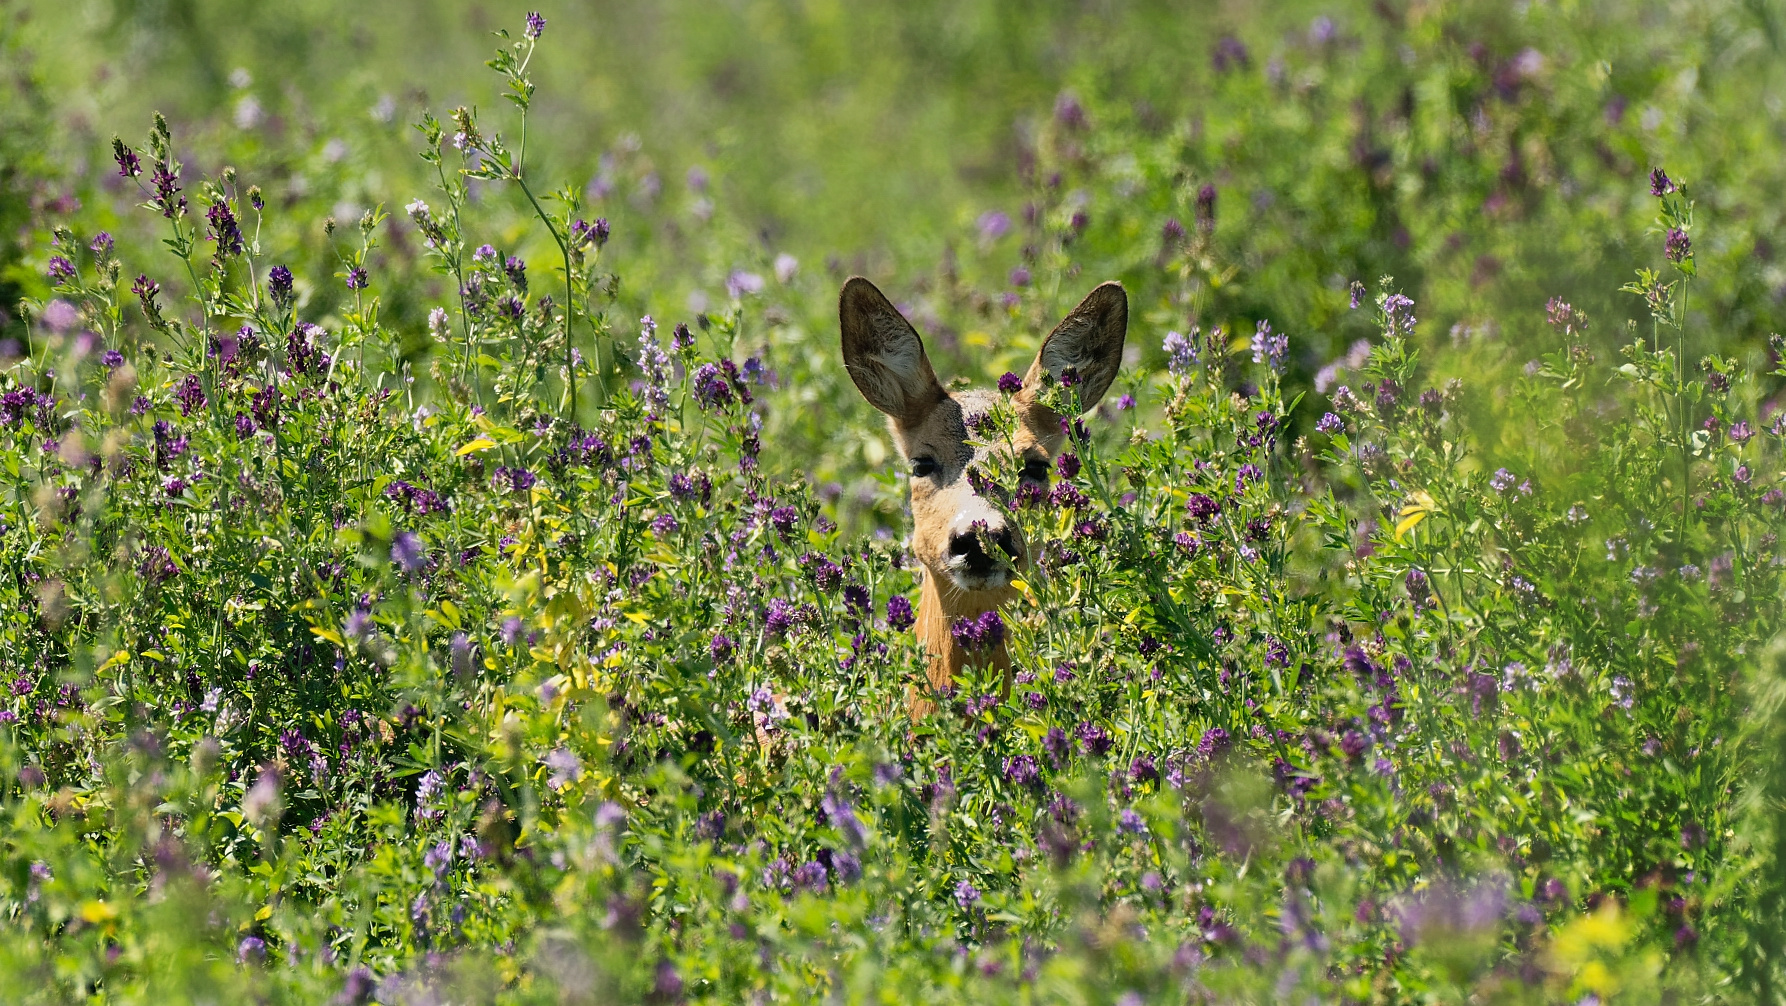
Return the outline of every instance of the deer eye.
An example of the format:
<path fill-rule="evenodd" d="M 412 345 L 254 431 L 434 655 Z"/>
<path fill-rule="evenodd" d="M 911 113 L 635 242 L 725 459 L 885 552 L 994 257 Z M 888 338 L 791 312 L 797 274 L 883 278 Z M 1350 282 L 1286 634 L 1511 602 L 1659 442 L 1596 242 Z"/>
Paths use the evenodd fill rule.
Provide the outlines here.
<path fill-rule="evenodd" d="M 928 477 L 934 475 L 938 470 L 938 465 L 934 458 L 926 456 L 920 456 L 911 461 L 911 472 L 914 477 Z"/>
<path fill-rule="evenodd" d="M 1046 483 L 1049 479 L 1050 467 L 1047 460 L 1038 458 L 1031 458 L 1025 461 L 1021 474 L 1022 479 L 1035 482 Z"/>

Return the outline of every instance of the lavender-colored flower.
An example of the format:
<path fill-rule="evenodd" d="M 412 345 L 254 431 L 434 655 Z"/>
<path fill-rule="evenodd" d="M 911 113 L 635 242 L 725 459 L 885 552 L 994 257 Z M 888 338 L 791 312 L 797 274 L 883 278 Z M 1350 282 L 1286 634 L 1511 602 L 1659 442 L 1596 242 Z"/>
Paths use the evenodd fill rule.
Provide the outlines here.
<path fill-rule="evenodd" d="M 406 572 L 413 573 L 422 569 L 426 564 L 426 551 L 419 537 L 408 531 L 399 531 L 393 536 L 391 548 L 391 562 Z"/>
<path fill-rule="evenodd" d="M 500 631 L 500 636 L 504 645 L 513 646 L 519 639 L 524 626 L 522 620 L 516 616 L 511 616 L 503 621 Z"/>
<path fill-rule="evenodd" d="M 369 283 L 369 278 L 365 269 L 357 265 L 349 267 L 345 278 L 345 282 L 348 289 L 356 291 L 365 289 Z"/>
<path fill-rule="evenodd" d="M 735 653 L 736 647 L 734 641 L 723 633 L 714 635 L 709 647 L 710 655 L 715 664 L 730 662 Z"/>
<path fill-rule="evenodd" d="M 1075 727 L 1075 735 L 1081 747 L 1089 756 L 1100 757 L 1108 753 L 1114 742 L 1104 727 L 1088 721 L 1082 721 Z"/>
<path fill-rule="evenodd" d="M 769 600 L 765 616 L 765 629 L 773 636 L 783 636 L 796 624 L 797 612 L 794 604 L 780 597 Z"/>
<path fill-rule="evenodd" d="M 579 780 L 583 772 L 581 762 L 577 755 L 567 748 L 562 746 L 555 749 L 545 757 L 544 764 L 551 771 L 547 781 L 550 788 L 557 789 Z"/>
<path fill-rule="evenodd" d="M 661 413 L 667 411 L 669 404 L 668 385 L 671 373 L 671 360 L 661 347 L 656 337 L 656 323 L 649 314 L 640 318 L 639 358 L 637 362 L 645 377 L 645 401 L 651 411 Z"/>
<path fill-rule="evenodd" d="M 1022 378 L 1012 372 L 1007 371 L 998 379 L 997 386 L 1000 392 L 1008 395 L 1014 394 L 1022 389 L 1023 383 Z"/>
<path fill-rule="evenodd" d="M 517 256 L 511 256 L 506 259 L 503 268 L 511 283 L 519 290 L 524 293 L 528 290 L 527 267 L 525 261 Z"/>
<path fill-rule="evenodd" d="M 734 299 L 741 299 L 746 296 L 760 294 L 766 286 L 764 278 L 757 274 L 742 270 L 735 270 L 728 274 L 726 281 L 726 288 L 729 296 Z"/>
<path fill-rule="evenodd" d="M 109 369 L 115 369 L 124 363 L 124 358 L 121 352 L 116 349 L 106 349 L 102 355 L 101 360 L 102 365 Z"/>
<path fill-rule="evenodd" d="M 792 873 L 792 881 L 796 888 L 811 891 L 815 893 L 823 893 L 829 886 L 828 878 L 829 872 L 827 867 L 821 862 L 814 860 L 800 866 Z"/>
<path fill-rule="evenodd" d="M 540 37 L 546 25 L 546 19 L 536 11 L 529 11 L 526 16 L 526 25 L 524 31 L 525 37 L 529 39 L 536 39 Z"/>
<path fill-rule="evenodd" d="M 1404 295 L 1398 293 L 1389 295 L 1383 300 L 1383 309 L 1386 317 L 1388 334 L 1411 337 L 1416 324 L 1416 319 L 1413 314 L 1414 302 Z"/>
<path fill-rule="evenodd" d="M 674 534 L 680 527 L 679 523 L 673 515 L 668 513 L 662 513 L 651 522 L 650 528 L 655 537 L 662 539 Z"/>
<path fill-rule="evenodd" d="M 1217 757 L 1228 750 L 1231 742 L 1230 735 L 1223 727 L 1212 727 L 1205 731 L 1200 739 L 1197 750 L 1200 757 L 1206 761 Z"/>
<path fill-rule="evenodd" d="M 886 610 L 886 620 L 889 628 L 895 631 L 903 631 L 914 625 L 915 619 L 912 607 L 908 599 L 902 595 L 896 595 L 888 599 Z"/>
<path fill-rule="evenodd" d="M 1268 363 L 1273 370 L 1280 370 L 1288 349 L 1288 336 L 1281 334 L 1274 334 L 1268 321 L 1261 320 L 1251 341 L 1252 359 L 1254 363 Z"/>
<path fill-rule="evenodd" d="M 1139 836 L 1145 835 L 1148 831 L 1145 821 L 1137 811 L 1132 808 L 1124 808 L 1119 815 L 1118 828 L 1118 833 Z"/>
<path fill-rule="evenodd" d="M 258 964 L 264 961 L 266 954 L 266 945 L 264 939 L 251 935 L 242 939 L 238 946 L 237 959 L 239 964 Z"/>
<path fill-rule="evenodd" d="M 1692 256 L 1691 240 L 1685 232 L 1678 228 L 1669 228 L 1666 233 L 1665 240 L 1665 256 L 1672 263 L 1680 264 Z"/>
<path fill-rule="evenodd" d="M 957 884 L 954 893 L 954 898 L 963 911 L 970 910 L 977 903 L 980 897 L 980 891 L 970 882 L 964 879 Z"/>
<path fill-rule="evenodd" d="M 1011 228 L 1011 221 L 1008 215 L 999 211 L 986 211 L 977 219 L 976 224 L 982 242 L 992 242 L 1004 236 Z"/>
<path fill-rule="evenodd" d="M 1653 168 L 1650 174 L 1651 194 L 1658 198 L 1677 191 L 1675 184 L 1661 167 Z"/>
<path fill-rule="evenodd" d="M 1169 331 L 1163 340 L 1162 347 L 1168 355 L 1168 368 L 1171 373 L 1182 376 L 1188 373 L 1190 369 L 1198 360 L 1198 354 L 1194 344 L 1195 329 L 1191 339 L 1175 331 Z"/>
<path fill-rule="evenodd" d="M 1367 290 L 1363 283 L 1358 281 L 1352 281 L 1349 288 L 1349 304 L 1351 309 L 1356 310 L 1361 306 L 1367 294 Z"/>
<path fill-rule="evenodd" d="M 53 255 L 49 260 L 46 272 L 48 278 L 52 283 L 57 285 L 71 283 L 75 280 L 77 273 L 75 266 L 68 258 L 60 255 Z"/>
<path fill-rule="evenodd" d="M 1064 452 L 1056 458 L 1055 467 L 1063 479 L 1071 479 L 1076 477 L 1081 469 L 1081 460 L 1074 452 Z"/>
<path fill-rule="evenodd" d="M 1497 492 L 1505 492 L 1515 484 L 1517 477 L 1504 467 L 1497 470 L 1490 480 L 1490 487 Z"/>
<path fill-rule="evenodd" d="M 1041 771 L 1038 762 L 1032 755 L 1022 754 L 1004 760 L 1004 774 L 1007 781 L 1016 786 L 1024 788 L 1038 787 L 1041 782 Z"/>
<path fill-rule="evenodd" d="M 1235 475 L 1234 489 L 1237 494 L 1243 492 L 1248 484 L 1261 481 L 1263 477 L 1262 471 L 1254 464 L 1248 463 L 1242 465 Z"/>
<path fill-rule="evenodd" d="M 1316 430 L 1324 434 L 1332 435 L 1344 432 L 1344 422 L 1340 417 L 1331 412 L 1326 412 L 1316 424 Z"/>

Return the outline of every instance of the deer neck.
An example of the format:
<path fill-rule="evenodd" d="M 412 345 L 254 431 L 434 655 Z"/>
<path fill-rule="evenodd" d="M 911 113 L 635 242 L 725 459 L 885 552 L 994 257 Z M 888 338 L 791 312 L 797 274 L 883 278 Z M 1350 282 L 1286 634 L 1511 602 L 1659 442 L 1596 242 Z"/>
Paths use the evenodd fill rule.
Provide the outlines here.
<path fill-rule="evenodd" d="M 957 643 L 950 628 L 958 618 L 977 617 L 1000 606 L 1010 594 L 1010 588 L 993 591 L 943 591 L 940 586 L 940 577 L 926 569 L 922 582 L 915 629 L 918 637 L 929 656 L 927 676 L 932 693 L 945 692 L 952 687 L 953 679 L 966 668 L 989 667 L 1002 671 L 1002 695 L 1008 696 L 1011 684 L 1011 662 L 1004 640 L 989 649 L 970 652 Z M 923 708 L 928 710 L 930 703 L 920 699 Z"/>

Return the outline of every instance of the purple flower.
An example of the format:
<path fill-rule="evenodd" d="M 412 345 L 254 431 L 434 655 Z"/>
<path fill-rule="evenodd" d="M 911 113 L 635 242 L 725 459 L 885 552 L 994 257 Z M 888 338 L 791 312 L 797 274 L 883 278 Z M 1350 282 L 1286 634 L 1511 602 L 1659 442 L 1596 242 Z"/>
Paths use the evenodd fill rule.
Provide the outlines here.
<path fill-rule="evenodd" d="M 1387 296 L 1384 300 L 1383 307 L 1388 325 L 1388 334 L 1393 335 L 1412 336 L 1417 321 L 1412 313 L 1414 302 L 1409 298 L 1399 293 Z"/>
<path fill-rule="evenodd" d="M 1744 444 L 1754 436 L 1754 431 L 1746 421 L 1739 421 L 1732 425 L 1728 432 L 1729 438 L 1739 444 Z"/>
<path fill-rule="evenodd" d="M 526 16 L 526 26 L 524 30 L 525 37 L 529 39 L 536 39 L 540 37 L 546 24 L 546 19 L 539 13 L 531 10 Z"/>
<path fill-rule="evenodd" d="M 785 599 L 777 597 L 769 601 L 764 622 L 765 628 L 772 636 L 784 636 L 796 622 L 797 612 L 793 604 Z"/>
<path fill-rule="evenodd" d="M 1316 424 L 1316 430 L 1321 433 L 1331 435 L 1339 433 L 1344 430 L 1343 420 L 1332 412 L 1326 412 Z"/>
<path fill-rule="evenodd" d="M 526 292 L 528 285 L 526 271 L 527 267 L 525 261 L 517 256 L 511 256 L 506 259 L 503 268 L 510 281 L 519 291 Z"/>
<path fill-rule="evenodd" d="M 957 885 L 954 892 L 955 900 L 964 911 L 971 909 L 980 897 L 980 892 L 973 884 L 966 880 L 962 880 Z"/>
<path fill-rule="evenodd" d="M 1017 266 L 1011 270 L 1009 277 L 1009 281 L 1012 286 L 1021 287 L 1029 285 L 1031 278 L 1031 273 L 1025 266 Z"/>
<path fill-rule="evenodd" d="M 1690 237 L 1680 228 L 1668 228 L 1665 239 L 1665 255 L 1670 262 L 1678 264 L 1691 257 L 1692 253 Z"/>
<path fill-rule="evenodd" d="M 528 491 L 537 482 L 537 477 L 526 469 L 503 466 L 496 469 L 492 477 L 492 487 L 500 490 L 506 488 L 510 491 L 519 493 Z"/>
<path fill-rule="evenodd" d="M 1187 515 L 1201 523 L 1208 523 L 1220 515 L 1222 511 L 1221 503 L 1212 496 L 1202 493 L 1193 492 L 1189 494 L 1186 504 Z"/>
<path fill-rule="evenodd" d="M 740 299 L 748 295 L 760 294 L 766 286 L 764 278 L 757 274 L 741 270 L 734 270 L 728 276 L 725 284 L 729 296 L 734 299 Z"/>
<path fill-rule="evenodd" d="M 257 430 L 253 421 L 246 413 L 236 412 L 234 419 L 234 426 L 238 441 L 243 441 L 252 437 Z"/>
<path fill-rule="evenodd" d="M 1231 742 L 1229 733 L 1221 727 L 1213 727 L 1205 731 L 1198 744 L 1198 755 L 1205 760 L 1210 760 L 1227 751 Z"/>
<path fill-rule="evenodd" d="M 1007 394 L 1014 394 L 1022 389 L 1023 383 L 1021 378 L 1013 372 L 1007 371 L 998 379 L 997 386 L 1000 392 Z"/>
<path fill-rule="evenodd" d="M 1504 467 L 1497 470 L 1490 480 L 1490 487 L 1497 492 L 1504 492 L 1515 484 L 1517 477 Z"/>
<path fill-rule="evenodd" d="M 843 589 L 843 599 L 846 610 L 860 614 L 867 615 L 872 603 L 871 596 L 866 588 L 859 584 L 850 584 Z"/>
<path fill-rule="evenodd" d="M 1116 404 L 1116 408 L 1120 411 L 1126 411 L 1135 408 L 1137 402 L 1132 395 L 1126 393 L 1120 396 Z"/>
<path fill-rule="evenodd" d="M 370 281 L 365 269 L 357 265 L 349 267 L 345 279 L 348 289 L 357 291 L 365 289 Z"/>
<path fill-rule="evenodd" d="M 1051 727 L 1043 739 L 1043 748 L 1050 761 L 1057 769 L 1063 766 L 1070 760 L 1072 752 L 1070 743 L 1065 731 L 1058 727 Z"/>
<path fill-rule="evenodd" d="M 1147 827 L 1144 820 L 1139 813 L 1132 808 L 1124 808 L 1119 815 L 1118 833 L 1140 836 L 1147 834 Z"/>
<path fill-rule="evenodd" d="M 694 374 L 694 391 L 697 402 L 703 410 L 729 407 L 733 400 L 733 389 L 726 375 L 719 365 L 710 362 L 701 365 Z"/>
<path fill-rule="evenodd" d="M 798 511 L 790 506 L 774 507 L 769 514 L 769 521 L 783 540 L 787 541 L 791 539 L 798 522 Z"/>
<path fill-rule="evenodd" d="M 886 620 L 889 628 L 895 631 L 903 631 L 911 627 L 915 621 L 912 607 L 908 599 L 902 595 L 896 595 L 888 599 L 886 610 Z"/>
<path fill-rule="evenodd" d="M 422 569 L 426 562 L 426 551 L 419 537 L 411 532 L 400 531 L 393 536 L 391 548 L 391 561 L 407 572 L 413 573 Z"/>
<path fill-rule="evenodd" d="M 997 211 L 987 211 L 978 218 L 976 224 L 980 237 L 983 242 L 995 241 L 1008 233 L 1011 227 L 1011 220 L 1005 213 Z"/>
<path fill-rule="evenodd" d="M 276 306 L 282 309 L 289 307 L 293 300 L 293 275 L 287 266 L 277 265 L 270 270 L 267 281 L 269 294 Z"/>
<path fill-rule="evenodd" d="M 1367 293 L 1366 288 L 1362 282 L 1356 281 L 1352 281 L 1349 289 L 1350 299 L 1350 308 L 1354 310 L 1360 307 Z"/>
<path fill-rule="evenodd" d="M 239 942 L 237 955 L 238 963 L 245 964 L 257 964 L 263 961 L 266 955 L 266 944 L 262 938 L 255 936 L 247 936 Z"/>
<path fill-rule="evenodd" d="M 217 244 L 217 254 L 220 259 L 232 255 L 240 254 L 243 250 L 243 240 L 236 217 L 225 199 L 211 205 L 207 211 L 210 238 Z"/>
<path fill-rule="evenodd" d="M 113 250 L 114 244 L 113 239 L 109 232 L 101 231 L 92 239 L 89 245 L 89 250 L 95 255 L 102 259 L 109 257 Z"/>
<path fill-rule="evenodd" d="M 1032 755 L 1022 754 L 1004 760 L 1004 775 L 1009 782 L 1016 786 L 1024 788 L 1038 787 L 1041 782 L 1041 773 L 1039 764 Z"/>
<path fill-rule="evenodd" d="M 1193 340 L 1175 331 L 1169 331 L 1163 340 L 1162 347 L 1168 356 L 1168 370 L 1175 375 L 1186 375 L 1192 366 L 1198 361 L 1198 356 Z"/>
<path fill-rule="evenodd" d="M 1077 455 L 1071 452 L 1064 452 L 1056 459 L 1055 466 L 1060 475 L 1064 479 L 1071 479 L 1076 477 L 1081 469 L 1081 460 Z"/>
<path fill-rule="evenodd" d="M 1288 336 L 1281 334 L 1274 334 L 1268 321 L 1261 320 L 1251 341 L 1252 358 L 1254 363 L 1268 363 L 1273 370 L 1281 369 L 1288 346 Z"/>
<path fill-rule="evenodd" d="M 795 870 L 792 876 L 793 883 L 798 888 L 812 891 L 816 893 L 823 893 L 828 886 L 828 869 L 823 863 L 815 860 L 807 862 Z"/>
<path fill-rule="evenodd" d="M 1341 750 L 1349 760 L 1356 760 L 1363 755 L 1369 746 L 1369 738 L 1358 730 L 1348 730 L 1343 734 L 1340 743 Z"/>
<path fill-rule="evenodd" d="M 119 167 L 119 177 L 134 178 L 141 174 L 141 166 L 139 157 L 134 150 L 125 144 L 121 139 L 114 137 L 113 144 L 113 150 L 114 158 Z"/>
<path fill-rule="evenodd" d="M 180 382 L 175 395 L 175 400 L 179 404 L 182 416 L 189 416 L 192 411 L 204 408 L 208 403 L 199 377 L 189 374 Z"/>
<path fill-rule="evenodd" d="M 712 660 L 716 663 L 727 663 L 733 658 L 736 649 L 734 641 L 722 633 L 714 636 L 709 647 Z"/>
<path fill-rule="evenodd" d="M 650 527 L 653 534 L 660 539 L 665 538 L 675 533 L 679 528 L 679 523 L 673 515 L 668 513 L 662 513 L 651 522 Z"/>
<path fill-rule="evenodd" d="M 1676 186 L 1663 169 L 1658 167 L 1653 169 L 1650 175 L 1651 193 L 1658 198 L 1676 191 Z"/>
<path fill-rule="evenodd" d="M 1082 721 L 1075 727 L 1075 735 L 1082 749 L 1089 755 L 1100 758 L 1112 748 L 1113 741 L 1106 730 L 1102 727 L 1089 721 Z"/>
<path fill-rule="evenodd" d="M 48 279 L 55 284 L 71 283 L 75 280 L 77 273 L 75 266 L 68 258 L 58 255 L 50 257 L 46 271 Z"/>
<path fill-rule="evenodd" d="M 121 352 L 116 349 L 108 349 L 102 354 L 101 361 L 102 365 L 109 369 L 114 369 L 120 366 L 124 363 L 124 358 Z"/>
<path fill-rule="evenodd" d="M 1204 184 L 1199 190 L 1195 200 L 1195 218 L 1199 229 L 1207 232 L 1212 231 L 1215 225 L 1217 190 L 1213 184 Z"/>
<path fill-rule="evenodd" d="M 969 651 L 992 650 L 1002 643 L 1005 633 L 1005 626 L 997 611 L 987 611 L 976 618 L 970 617 L 957 618 L 951 626 L 951 634 L 956 644 Z"/>
<path fill-rule="evenodd" d="M 1262 472 L 1256 465 L 1249 463 L 1242 465 L 1236 474 L 1234 486 L 1236 493 L 1243 492 L 1247 484 L 1260 481 L 1262 477 Z"/>

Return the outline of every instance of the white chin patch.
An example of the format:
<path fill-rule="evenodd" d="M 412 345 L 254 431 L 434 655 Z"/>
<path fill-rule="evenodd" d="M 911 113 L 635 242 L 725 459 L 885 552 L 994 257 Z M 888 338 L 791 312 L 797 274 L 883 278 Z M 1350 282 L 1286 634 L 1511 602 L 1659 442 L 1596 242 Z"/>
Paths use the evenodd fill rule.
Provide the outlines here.
<path fill-rule="evenodd" d="M 1004 569 L 996 569 L 986 574 L 975 574 L 960 570 L 953 571 L 951 577 L 959 588 L 970 591 L 982 591 L 999 589 L 1009 585 L 1010 574 Z"/>

